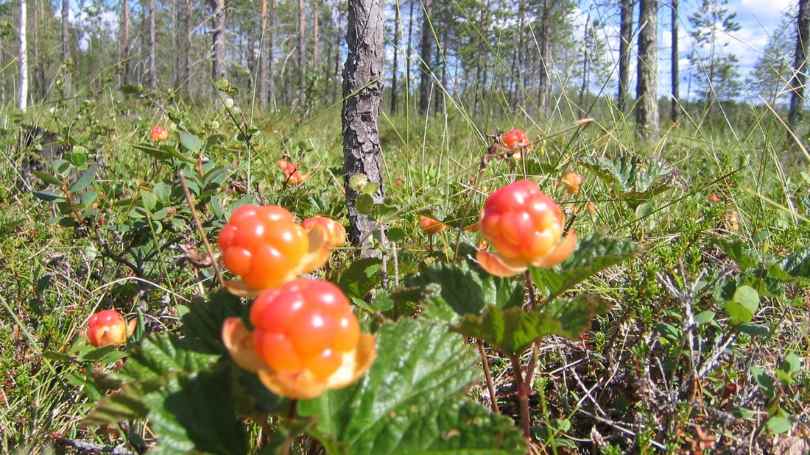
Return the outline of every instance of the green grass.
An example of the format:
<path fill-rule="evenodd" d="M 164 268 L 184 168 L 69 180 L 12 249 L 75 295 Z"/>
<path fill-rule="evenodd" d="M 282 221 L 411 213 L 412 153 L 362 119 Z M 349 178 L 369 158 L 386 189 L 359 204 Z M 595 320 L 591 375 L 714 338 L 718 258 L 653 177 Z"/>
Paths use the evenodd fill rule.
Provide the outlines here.
<path fill-rule="evenodd" d="M 519 113 L 473 124 L 468 113 L 448 106 L 448 113 L 428 118 L 383 115 L 379 124 L 384 151 L 386 200 L 398 210 L 385 221 L 403 237 L 396 240 L 400 279 L 455 246 L 459 235 L 473 243 L 473 234 L 447 233 L 430 245 L 416 225 L 419 213 L 428 213 L 457 227 L 474 222 L 486 193 L 518 177 L 531 176 L 569 212 L 578 211 L 574 225 L 579 233 L 600 232 L 637 241 L 644 252 L 621 267 L 614 267 L 581 285 L 580 290 L 598 294 L 613 304 L 610 314 L 597 320 L 586 344 L 553 339 L 543 346 L 533 411 L 548 427 L 539 435 L 549 453 L 555 445 L 590 440 L 592 427 L 608 439 L 601 450 L 640 451 L 659 445 L 673 451 L 690 448 L 699 431 L 715 436 L 718 448 L 746 447 L 752 439 L 762 451 L 776 450 L 765 426 L 769 406 L 777 404 L 795 419 L 793 434 L 808 434 L 810 379 L 805 372 L 770 403 L 753 382 L 748 368 L 759 365 L 772 373 L 789 350 L 807 359 L 810 342 L 807 321 L 810 292 L 792 284 L 764 296 L 754 321 L 769 329 L 768 336 L 739 335 L 698 384 L 690 381 L 687 338 L 682 332 L 685 305 L 663 286 L 667 276 L 682 291 L 700 278 L 705 286 L 693 295 L 693 312 L 714 311 L 720 323 L 699 325 L 694 335 L 701 337 L 704 361 L 730 333 L 719 284 L 741 272 L 715 240 L 739 240 L 759 263 L 808 249 L 810 234 L 810 177 L 802 172 L 810 162 L 786 140 L 785 130 L 768 110 L 738 108 L 727 122 L 720 115 L 700 124 L 698 111 L 676 128 L 663 124 L 661 141 L 649 145 L 634 140 L 631 121 L 603 106 L 592 124 L 578 129 L 573 119 L 532 117 Z M 105 99 L 51 112 L 38 107 L 23 117 L 4 114 L 0 174 L 0 364 L 0 452 L 50 445 L 51 433 L 113 446 L 123 441 L 118 430 L 102 431 L 79 423 L 91 407 L 92 393 L 81 387 L 84 365 L 43 355 L 83 345 L 83 324 L 96 309 L 114 307 L 133 316 L 142 311 L 149 331 L 177 327 L 179 306 L 199 294 L 212 275 L 184 263 L 179 245 L 199 246 L 190 219 L 180 226 L 131 232 L 131 205 L 112 206 L 162 182 L 175 186 L 171 169 L 132 146 L 146 142 L 150 125 L 169 120 L 154 106 Z M 259 129 L 250 147 L 238 136 L 239 128 L 225 111 L 184 107 L 170 109 L 175 120 L 211 142 L 204 154 L 228 171 L 219 202 L 226 206 L 246 197 L 287 206 L 302 217 L 325 213 L 345 220 L 339 107 L 326 108 L 301 119 L 294 113 L 253 117 L 245 105 L 245 125 Z M 36 123 L 84 147 L 101 164 L 96 183 L 105 224 L 92 233 L 58 225 L 55 207 L 16 187 L 23 150 L 14 147 L 19 124 Z M 641 157 L 644 169 L 656 160 L 665 160 L 676 171 L 665 191 L 637 209 L 620 198 L 581 163 L 621 153 Z M 520 163 L 492 162 L 476 185 L 474 179 L 488 142 L 483 135 L 514 126 L 523 127 L 536 142 L 529 159 Z M 100 251 L 98 237 L 114 250 L 120 244 L 136 244 L 143 255 L 153 254 L 142 266 L 143 276 Z M 274 162 L 284 154 L 292 158 L 310 178 L 300 187 L 286 187 Z M 507 361 L 492 360 L 504 412 L 512 413 Z M 571 197 L 556 181 L 569 168 L 586 177 L 581 194 Z M 222 221 L 212 209 L 203 214 L 211 239 Z M 339 271 L 353 252 L 347 248 L 332 267 Z M 589 200 L 597 205 L 594 214 L 583 209 Z M 709 193 L 720 195 L 720 202 L 707 202 Z M 487 395 L 478 386 L 470 394 Z M 752 414 L 740 417 L 740 407 Z"/>

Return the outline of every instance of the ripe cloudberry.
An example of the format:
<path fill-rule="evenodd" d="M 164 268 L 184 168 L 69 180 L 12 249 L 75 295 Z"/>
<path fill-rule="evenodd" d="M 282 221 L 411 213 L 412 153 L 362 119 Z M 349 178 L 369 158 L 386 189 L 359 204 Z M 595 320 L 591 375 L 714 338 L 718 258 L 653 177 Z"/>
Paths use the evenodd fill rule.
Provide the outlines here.
<path fill-rule="evenodd" d="M 218 241 L 226 268 L 241 278 L 241 282 L 230 282 L 229 288 L 232 292 L 243 295 L 255 295 L 258 290 L 277 287 L 301 274 L 310 272 L 327 262 L 331 251 L 336 245 L 333 235 L 323 222 L 311 223 L 306 227 L 296 224 L 292 214 L 280 206 L 269 205 L 265 206 L 246 205 L 238 208 L 232 213 L 229 222 L 220 232 Z"/>
<path fill-rule="evenodd" d="M 580 190 L 581 185 L 583 181 L 582 176 L 574 172 L 567 172 L 560 180 L 569 194 L 573 195 L 577 194 Z"/>
<path fill-rule="evenodd" d="M 559 206 L 550 198 L 540 191 L 534 182 L 527 180 L 520 180 L 497 190 L 491 194 L 485 202 L 480 221 L 481 232 L 486 240 L 491 243 L 496 252 L 490 253 L 486 251 L 486 247 L 480 248 L 477 258 L 485 270 L 497 276 L 513 276 L 526 270 L 528 266 L 545 267 L 552 267 L 564 261 L 573 251 L 576 245 L 576 237 L 573 229 L 563 238 L 565 218 Z"/>
<path fill-rule="evenodd" d="M 420 229 L 424 232 L 429 235 L 433 235 L 439 233 L 443 231 L 447 228 L 447 225 L 433 218 L 424 215 L 420 215 L 419 219 L 419 223 Z"/>
<path fill-rule="evenodd" d="M 161 142 L 167 140 L 169 136 L 167 129 L 159 125 L 154 125 L 150 131 L 150 137 L 153 142 Z"/>
<path fill-rule="evenodd" d="M 346 242 L 346 232 L 344 226 L 329 218 L 322 216 L 316 216 L 303 220 L 302 227 L 306 230 L 312 230 L 316 225 L 321 228 L 326 235 L 326 242 L 333 247 L 343 246 Z"/>
<path fill-rule="evenodd" d="M 509 150 L 515 150 L 527 147 L 530 145 L 528 138 L 522 130 L 517 128 L 513 128 L 513 129 L 501 134 L 500 139 L 501 143 Z"/>
<path fill-rule="evenodd" d="M 250 321 L 256 330 L 249 332 L 239 318 L 227 318 L 223 327 L 223 340 L 235 362 L 243 368 L 257 373 L 261 381 L 276 394 L 296 399 L 308 399 L 319 395 L 328 389 L 343 387 L 353 382 L 368 370 L 375 356 L 374 336 L 361 333 L 357 320 L 347 299 L 340 289 L 327 281 L 300 279 L 288 283 L 277 289 L 265 290 L 254 302 L 250 311 Z"/>
<path fill-rule="evenodd" d="M 90 344 L 96 347 L 102 347 L 112 345 L 121 345 L 126 343 L 128 337 L 134 329 L 134 320 L 128 325 L 122 315 L 114 309 L 100 311 L 96 313 L 89 318 L 86 334 Z"/>
<path fill-rule="evenodd" d="M 306 179 L 307 175 L 300 173 L 297 165 L 285 159 L 281 159 L 276 162 L 277 166 L 280 168 L 284 175 L 286 182 L 291 185 L 298 185 L 302 183 Z"/>

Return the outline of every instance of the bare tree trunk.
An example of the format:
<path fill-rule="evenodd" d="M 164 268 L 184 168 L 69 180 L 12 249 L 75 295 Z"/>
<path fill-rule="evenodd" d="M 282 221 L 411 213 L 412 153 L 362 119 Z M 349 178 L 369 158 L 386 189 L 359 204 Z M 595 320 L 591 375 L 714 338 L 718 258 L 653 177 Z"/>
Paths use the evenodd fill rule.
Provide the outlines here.
<path fill-rule="evenodd" d="M 585 23 L 583 52 L 582 73 L 582 78 L 578 102 L 578 105 L 580 113 L 580 118 L 583 118 L 585 114 L 585 96 L 589 82 L 589 47 L 591 44 L 591 40 L 589 27 L 591 26 L 590 19 L 590 14 L 589 12 Z"/>
<path fill-rule="evenodd" d="M 658 138 L 659 126 L 657 96 L 657 54 L 656 41 L 657 19 L 657 0 L 640 0 L 638 50 L 638 60 L 637 65 L 638 69 L 637 84 L 636 127 L 637 133 L 642 139 L 652 141 Z"/>
<path fill-rule="evenodd" d="M 260 0 L 260 42 L 259 49 L 260 71 L 258 85 L 258 95 L 260 108 L 265 111 L 268 105 L 269 85 L 269 71 L 270 61 L 272 54 L 268 41 L 268 0 Z"/>
<path fill-rule="evenodd" d="M 421 59 L 420 66 L 421 68 L 419 110 L 420 114 L 425 115 L 429 108 L 429 103 L 430 91 L 432 79 L 431 68 L 433 44 L 431 28 L 432 0 L 423 0 L 423 15 L 420 48 L 420 55 Z"/>
<path fill-rule="evenodd" d="M 299 95 L 299 101 L 304 104 L 306 77 L 306 55 L 305 42 L 306 31 L 305 8 L 304 0 L 298 0 L 298 46 L 297 50 L 298 64 L 298 75 L 299 79 L 298 83 Z"/>
<path fill-rule="evenodd" d="M 320 48 L 319 25 L 320 5 L 320 1 L 315 1 L 313 5 L 313 53 L 312 51 L 313 60 L 312 61 L 317 69 L 320 65 Z"/>
<path fill-rule="evenodd" d="M 384 50 L 383 39 L 383 0 L 349 0 L 347 41 L 348 54 L 343 73 L 343 92 L 344 100 L 342 114 L 344 154 L 345 187 L 350 224 L 348 235 L 353 244 L 360 247 L 363 255 L 370 255 L 372 234 L 377 228 L 372 219 L 358 212 L 356 205 L 358 194 L 349 184 L 352 176 L 359 174 L 365 175 L 369 181 L 378 183 L 379 187 L 373 196 L 375 202 L 382 202 L 384 196 L 382 182 L 382 152 L 379 139 L 378 118 L 382 96 L 382 85 Z"/>
<path fill-rule="evenodd" d="M 335 50 L 334 70 L 333 74 L 334 84 L 333 83 L 332 102 L 335 103 L 337 96 L 337 88 L 340 82 L 340 75 L 341 47 L 338 45 Z M 335 27 L 337 34 L 337 41 L 340 42 L 341 38 L 341 18 L 339 12 L 335 19 Z"/>
<path fill-rule="evenodd" d="M 176 86 L 179 92 L 186 96 L 189 96 L 190 70 L 191 29 L 193 12 L 191 0 L 177 0 L 181 3 L 178 6 L 181 18 L 179 26 L 176 32 L 178 40 L 178 66 Z"/>
<path fill-rule="evenodd" d="M 400 15 L 400 1 L 396 0 L 394 7 L 395 21 L 394 39 L 393 46 L 393 62 L 390 111 L 392 115 L 396 114 L 398 106 L 398 81 L 399 63 L 398 59 L 401 34 L 400 31 L 401 22 Z"/>
<path fill-rule="evenodd" d="M 678 38 L 678 22 L 679 4 L 678 0 L 671 0 L 671 98 L 671 122 L 676 124 L 679 120 L 680 110 L 679 85 L 679 61 Z"/>
<path fill-rule="evenodd" d="M 521 104 L 523 101 L 523 76 L 520 72 L 523 67 L 524 30 L 525 17 L 526 13 L 526 5 L 525 0 L 520 0 L 518 8 L 518 25 L 517 44 L 513 59 L 511 75 L 512 77 L 512 84 L 514 88 L 512 99 L 515 104 Z"/>
<path fill-rule="evenodd" d="M 119 86 L 123 86 L 129 83 L 130 64 L 129 59 L 129 0 L 121 0 L 121 11 L 119 45 L 119 61 L 121 66 L 119 76 Z"/>
<path fill-rule="evenodd" d="M 31 26 L 32 38 L 32 50 L 33 70 L 34 74 L 33 81 L 33 90 L 32 101 L 44 98 L 45 83 L 44 82 L 44 72 L 39 49 L 39 29 L 40 13 L 39 9 L 41 2 L 36 0 L 32 0 L 32 12 L 33 14 Z"/>
<path fill-rule="evenodd" d="M 449 40 L 448 33 L 449 27 L 445 26 L 442 29 L 442 37 L 441 35 L 442 47 L 440 57 L 439 59 L 437 55 L 437 63 L 441 66 L 441 74 L 440 79 L 441 83 L 441 87 L 436 89 L 435 98 L 435 113 L 438 114 L 444 110 L 444 105 L 447 87 L 447 62 L 448 40 Z"/>
<path fill-rule="evenodd" d="M 412 62 L 413 44 L 412 36 L 413 34 L 414 12 L 414 5 L 417 0 L 410 0 L 408 34 L 407 42 L 406 65 L 405 89 L 409 96 L 412 82 L 411 71 Z M 409 98 L 406 98 L 406 105 L 407 103 Z"/>
<path fill-rule="evenodd" d="M 157 77 L 156 54 L 156 34 L 155 11 L 156 6 L 155 4 L 155 0 L 149 0 L 148 6 L 149 36 L 149 53 L 148 58 L 149 72 L 148 83 L 150 89 L 157 89 Z"/>
<path fill-rule="evenodd" d="M 211 6 L 213 10 L 213 16 L 214 26 L 212 36 L 213 55 L 212 66 L 212 80 L 215 82 L 225 77 L 224 59 L 225 57 L 225 0 L 211 0 Z M 216 96 L 216 88 L 214 88 L 214 93 Z"/>
<path fill-rule="evenodd" d="M 69 0 L 62 0 L 61 5 L 61 11 L 62 25 L 61 33 L 62 47 L 62 61 L 64 66 L 63 83 L 63 96 L 67 98 L 71 96 L 72 91 L 71 82 L 71 73 L 72 63 L 70 53 L 70 41 L 69 18 L 70 3 Z"/>
<path fill-rule="evenodd" d="M 551 22 L 551 10 L 553 6 L 553 0 L 544 0 L 541 18 L 540 46 L 540 70 L 538 80 L 538 102 L 541 112 L 546 109 L 550 85 L 549 82 L 550 56 Z"/>
<path fill-rule="evenodd" d="M 19 74 L 18 95 L 18 107 L 20 111 L 26 111 L 28 98 L 28 68 L 27 45 L 27 4 L 26 0 L 19 0 L 19 18 L 18 27 L 19 50 L 18 59 Z"/>
<path fill-rule="evenodd" d="M 477 114 L 479 111 L 478 107 L 483 95 L 485 74 L 486 46 L 485 39 L 488 34 L 487 17 L 489 10 L 489 0 L 480 6 L 482 6 L 479 12 L 479 21 L 481 29 L 481 33 L 478 37 L 478 53 L 476 61 L 475 93 L 474 94 L 473 112 Z"/>
<path fill-rule="evenodd" d="M 633 18 L 634 0 L 620 0 L 620 37 L 619 60 L 619 82 L 617 98 L 617 106 L 620 111 L 626 110 L 626 101 L 628 97 L 630 78 L 630 57 L 632 45 L 633 25 Z"/>
<path fill-rule="evenodd" d="M 804 86 L 807 80 L 806 71 L 808 44 L 808 39 L 810 39 L 810 5 L 808 5 L 808 0 L 799 0 L 799 13 L 797 19 L 797 32 L 796 43 L 793 67 L 793 75 L 790 81 L 791 95 L 788 122 L 791 129 L 795 131 L 798 126 L 802 116 L 802 107 L 804 103 Z"/>

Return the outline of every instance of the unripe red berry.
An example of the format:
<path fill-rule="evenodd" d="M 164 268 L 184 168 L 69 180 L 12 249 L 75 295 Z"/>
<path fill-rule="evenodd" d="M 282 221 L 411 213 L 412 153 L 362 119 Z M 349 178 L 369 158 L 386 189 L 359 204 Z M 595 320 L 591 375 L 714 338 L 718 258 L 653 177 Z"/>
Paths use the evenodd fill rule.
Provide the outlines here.
<path fill-rule="evenodd" d="M 160 142 L 164 141 L 168 139 L 169 135 L 168 131 L 163 127 L 159 125 L 155 125 L 151 128 L 150 135 L 152 142 Z"/>
<path fill-rule="evenodd" d="M 550 267 L 563 261 L 570 255 L 577 243 L 573 231 L 563 238 L 565 218 L 559 206 L 550 198 L 540 191 L 534 182 L 527 180 L 521 180 L 501 188 L 492 193 L 485 202 L 480 222 L 481 233 L 490 242 L 497 252 L 497 258 L 486 258 L 482 265 L 496 259 L 502 261 L 504 268 L 513 270 L 515 275 L 530 265 L 541 267 Z M 497 275 L 506 276 L 502 271 Z"/>
<path fill-rule="evenodd" d="M 514 128 L 500 135 L 500 141 L 507 149 L 511 150 L 515 150 L 526 147 L 530 145 L 528 138 L 525 133 L 521 130 L 517 128 Z"/>
<path fill-rule="evenodd" d="M 128 335 L 128 328 L 127 323 L 120 313 L 115 310 L 111 309 L 102 311 L 96 313 L 89 319 L 87 329 L 87 337 L 91 345 L 98 347 L 126 344 Z"/>

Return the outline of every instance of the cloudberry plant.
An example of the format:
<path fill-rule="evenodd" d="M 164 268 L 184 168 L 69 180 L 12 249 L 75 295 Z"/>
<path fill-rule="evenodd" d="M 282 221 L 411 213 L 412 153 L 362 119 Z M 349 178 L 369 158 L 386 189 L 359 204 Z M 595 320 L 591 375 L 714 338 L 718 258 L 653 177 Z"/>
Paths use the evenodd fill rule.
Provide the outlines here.
<path fill-rule="evenodd" d="M 154 125 L 150 131 L 150 137 L 153 142 L 161 142 L 167 140 L 169 136 L 168 130 L 162 126 L 158 125 Z"/>
<path fill-rule="evenodd" d="M 526 147 L 530 145 L 528 138 L 522 130 L 517 128 L 514 128 L 500 135 L 500 141 L 507 149 L 511 150 L 515 150 Z"/>
<path fill-rule="evenodd" d="M 345 387 L 359 378 L 370 366 L 374 357 L 374 336 L 360 333 L 360 327 L 345 295 L 334 284 L 319 280 L 299 279 L 288 283 L 277 289 L 266 290 L 257 297 L 250 310 L 250 321 L 255 330 L 250 333 L 239 318 L 228 318 L 223 327 L 223 340 L 235 362 L 243 368 L 257 373 L 261 381 L 276 394 L 296 399 L 305 399 L 317 396 L 328 389 Z"/>
<path fill-rule="evenodd" d="M 424 215 L 420 215 L 419 219 L 419 223 L 420 229 L 424 232 L 429 235 L 433 235 L 439 233 L 443 231 L 447 228 L 447 225 L 433 218 Z"/>
<path fill-rule="evenodd" d="M 113 309 L 100 311 L 96 313 L 89 318 L 86 334 L 90 344 L 96 347 L 101 347 L 113 345 L 121 345 L 126 343 L 129 333 L 131 329 L 121 314 Z M 132 328 L 135 328 L 133 323 Z"/>
<path fill-rule="evenodd" d="M 298 185 L 302 183 L 306 179 L 307 175 L 300 173 L 297 165 L 285 159 L 281 159 L 276 162 L 277 166 L 281 169 L 287 183 L 293 185 Z"/>
<path fill-rule="evenodd" d="M 498 276 L 513 276 L 526 270 L 528 266 L 545 267 L 552 267 L 564 261 L 573 251 L 576 245 L 576 235 L 572 229 L 563 237 L 565 218 L 559 206 L 549 197 L 540 191 L 534 182 L 527 180 L 520 180 L 499 189 L 492 193 L 485 202 L 480 221 L 480 229 L 483 236 L 495 249 L 496 253 L 487 253 L 485 246 L 479 250 L 478 260 L 487 271 Z"/>
<path fill-rule="evenodd" d="M 257 290 L 277 287 L 303 273 L 311 272 L 325 263 L 328 259 L 331 249 L 339 243 L 342 227 L 330 226 L 324 222 L 310 222 L 306 227 L 297 224 L 290 212 L 279 206 L 269 205 L 265 206 L 245 205 L 234 210 L 227 225 L 220 232 L 218 241 L 226 268 L 242 279 L 242 283 L 235 283 L 250 290 L 246 294 L 255 294 Z"/>

